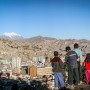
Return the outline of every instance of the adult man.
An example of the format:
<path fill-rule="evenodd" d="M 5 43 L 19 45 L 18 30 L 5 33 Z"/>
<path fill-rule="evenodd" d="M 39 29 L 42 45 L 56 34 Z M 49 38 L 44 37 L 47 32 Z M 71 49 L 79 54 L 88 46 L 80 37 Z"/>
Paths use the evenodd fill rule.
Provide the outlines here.
<path fill-rule="evenodd" d="M 78 57 L 77 61 L 78 65 L 79 78 L 80 82 L 79 80 L 80 84 L 82 81 L 82 77 L 81 79 L 82 76 L 81 75 L 82 71 L 81 73 L 81 67 L 83 62 L 82 57 L 82 52 L 79 48 L 79 46 L 76 42 L 74 45 L 74 50 L 72 51 L 75 51 L 77 53 Z"/>
<path fill-rule="evenodd" d="M 66 52 L 67 52 L 65 56 L 65 60 L 67 64 L 68 70 L 68 82 L 69 86 L 68 84 L 67 88 L 74 89 L 73 82 L 74 78 L 75 79 L 75 83 L 78 84 L 79 82 L 78 68 L 77 61 L 78 56 L 75 51 L 71 51 L 71 49 L 68 45 L 66 48 Z"/>

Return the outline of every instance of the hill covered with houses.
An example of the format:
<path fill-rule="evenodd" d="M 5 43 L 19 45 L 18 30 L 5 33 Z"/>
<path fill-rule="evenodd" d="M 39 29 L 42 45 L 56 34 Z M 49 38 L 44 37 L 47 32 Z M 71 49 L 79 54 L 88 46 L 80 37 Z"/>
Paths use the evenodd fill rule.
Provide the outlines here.
<path fill-rule="evenodd" d="M 5 39 L 1 38 L 0 41 L 0 57 L 3 58 L 8 59 L 6 60 L 11 60 L 11 58 L 16 57 L 18 57 L 19 56 L 23 62 L 24 61 L 32 60 L 33 57 L 39 56 L 43 56 L 52 58 L 53 56 L 53 51 L 57 50 L 58 51 L 60 55 L 64 56 L 66 52 L 65 53 L 65 48 L 66 46 L 70 46 L 73 50 L 73 45 L 74 43 L 78 43 L 80 46 L 79 48 L 82 50 L 83 54 L 84 55 L 89 52 L 90 52 L 90 42 L 89 40 L 81 39 L 83 40 L 69 39 L 64 39 L 66 40 L 52 38 L 48 37 L 38 36 L 30 38 L 26 38 L 18 40 L 13 40 Z"/>

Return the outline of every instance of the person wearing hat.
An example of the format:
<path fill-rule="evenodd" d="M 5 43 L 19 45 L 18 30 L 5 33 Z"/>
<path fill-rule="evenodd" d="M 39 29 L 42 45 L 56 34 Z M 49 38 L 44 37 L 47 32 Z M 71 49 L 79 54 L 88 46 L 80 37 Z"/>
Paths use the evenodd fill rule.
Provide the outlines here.
<path fill-rule="evenodd" d="M 65 90 L 65 85 L 63 76 L 62 72 L 63 64 L 61 60 L 58 56 L 58 51 L 54 51 L 54 57 L 51 61 L 52 65 L 52 69 L 54 74 L 54 77 L 55 81 L 54 79 L 55 86 L 55 90 L 58 90 L 59 88 L 59 86 L 58 86 L 60 82 L 61 90 Z"/>

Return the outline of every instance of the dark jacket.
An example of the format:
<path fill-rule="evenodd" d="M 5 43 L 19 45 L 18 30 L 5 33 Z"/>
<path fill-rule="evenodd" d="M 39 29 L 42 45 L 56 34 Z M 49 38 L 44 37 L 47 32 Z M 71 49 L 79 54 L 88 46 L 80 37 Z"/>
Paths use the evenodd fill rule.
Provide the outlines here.
<path fill-rule="evenodd" d="M 65 57 L 65 60 L 68 65 L 68 66 L 77 67 L 77 62 L 78 56 L 76 52 L 75 51 L 71 51 L 67 53 Z"/>
<path fill-rule="evenodd" d="M 63 63 L 59 57 L 54 57 L 51 62 L 52 64 L 52 66 L 53 70 L 52 68 L 53 72 L 61 72 L 63 68 Z"/>

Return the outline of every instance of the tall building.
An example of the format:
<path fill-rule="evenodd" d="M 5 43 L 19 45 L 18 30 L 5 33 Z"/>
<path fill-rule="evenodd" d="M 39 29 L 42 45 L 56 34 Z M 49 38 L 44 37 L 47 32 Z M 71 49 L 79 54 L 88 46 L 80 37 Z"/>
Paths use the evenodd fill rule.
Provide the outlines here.
<path fill-rule="evenodd" d="M 19 57 L 13 57 L 12 60 L 12 68 L 21 68 L 21 58 Z"/>

